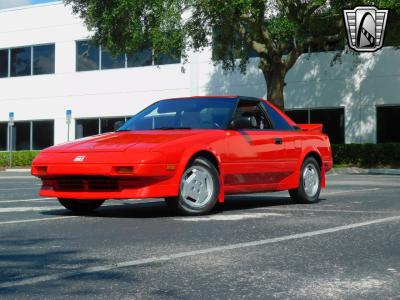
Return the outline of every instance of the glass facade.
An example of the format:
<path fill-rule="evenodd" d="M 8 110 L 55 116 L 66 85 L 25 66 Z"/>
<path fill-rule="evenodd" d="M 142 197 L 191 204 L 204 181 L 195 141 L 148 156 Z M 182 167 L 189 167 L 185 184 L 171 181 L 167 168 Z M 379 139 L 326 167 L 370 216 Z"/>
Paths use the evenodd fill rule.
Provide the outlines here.
<path fill-rule="evenodd" d="M 76 42 L 76 71 L 86 71 L 124 68 L 160 65 L 173 64 L 177 64 L 181 62 L 181 58 L 180 53 L 174 56 L 175 55 L 159 54 L 156 59 L 153 54 L 153 50 L 149 47 L 130 54 L 117 55 L 115 56 L 110 53 L 110 51 L 103 47 L 96 46 L 87 40 Z"/>
<path fill-rule="evenodd" d="M 13 150 L 41 150 L 48 147 L 54 145 L 54 120 L 41 120 L 39 121 L 18 121 L 14 122 L 14 126 L 12 128 L 12 142 L 11 142 Z M 8 147 L 9 131 L 7 122 L 0 122 L 0 151 L 7 151 Z"/>
<path fill-rule="evenodd" d="M 14 132 L 13 133 L 13 143 L 16 151 L 17 150 L 29 150 L 31 149 L 30 142 L 30 132 L 31 122 L 15 122 L 14 126 L 13 127 Z"/>
<path fill-rule="evenodd" d="M 33 49 L 33 75 L 54 74 L 55 72 L 55 46 L 56 45 L 52 44 L 50 45 L 46 45 L 34 46 Z"/>
<path fill-rule="evenodd" d="M 178 64 L 179 63 L 181 59 L 180 54 L 178 54 L 175 56 L 164 54 L 160 53 L 154 61 L 154 64 L 157 65 Z"/>
<path fill-rule="evenodd" d="M 19 76 L 27 76 L 31 75 L 31 47 L 25 47 L 21 48 L 17 48 L 11 49 L 10 56 L 11 54 L 11 65 L 10 76 L 14 77 Z"/>
<path fill-rule="evenodd" d="M 99 62 L 100 56 L 99 47 L 93 44 L 88 41 L 77 41 L 76 44 L 76 71 L 84 71 L 99 70 L 100 66 Z"/>
<path fill-rule="evenodd" d="M 8 49 L 2 49 L 4 50 L 0 50 L 0 78 L 8 77 L 8 63 L 9 65 L 8 58 Z"/>
<path fill-rule="evenodd" d="M 146 48 L 142 50 L 131 54 L 127 54 L 127 65 L 128 67 L 132 67 L 151 66 L 153 63 L 153 57 L 151 48 Z"/>
<path fill-rule="evenodd" d="M 47 121 L 33 121 L 31 125 L 32 127 L 32 149 L 35 150 L 39 150 L 52 146 L 54 143 L 54 121 L 50 121 L 46 120 Z"/>
<path fill-rule="evenodd" d="M 125 122 L 126 118 L 124 117 L 119 117 L 115 118 L 104 118 L 100 119 L 101 123 L 101 133 L 112 132 L 116 130 L 115 125 L 116 123 L 121 121 L 124 122 Z"/>
<path fill-rule="evenodd" d="M 400 143 L 400 132 L 397 126 L 400 114 L 400 105 L 398 106 L 383 106 L 377 107 L 377 143 Z"/>
<path fill-rule="evenodd" d="M 240 57 L 240 51 L 235 49 L 231 47 L 226 48 L 225 44 L 219 41 L 221 37 L 220 35 L 221 31 L 221 26 L 214 26 L 212 32 L 212 56 L 217 57 L 221 55 L 221 53 L 226 51 L 227 55 L 227 58 L 234 57 L 232 58 L 239 59 Z M 234 34 L 232 38 L 235 42 L 235 44 L 239 46 L 244 52 L 248 58 L 259 58 L 259 54 L 253 49 L 248 45 L 246 44 L 244 39 L 238 34 Z"/>
<path fill-rule="evenodd" d="M 99 119 L 95 118 L 97 119 L 77 119 L 76 122 L 76 137 L 77 139 L 89 136 L 96 135 L 100 133 L 99 128 Z"/>
<path fill-rule="evenodd" d="M 345 144 L 344 112 L 344 108 L 315 108 L 307 110 L 308 109 L 298 110 L 289 110 L 285 113 L 294 121 L 299 124 L 315 123 L 319 124 L 323 124 L 323 133 L 328 134 L 331 144 Z"/>
<path fill-rule="evenodd" d="M 288 110 L 284 112 L 295 122 L 299 124 L 308 124 L 309 122 L 309 110 L 305 109 L 301 109 L 303 110 Z"/>
<path fill-rule="evenodd" d="M 107 49 L 103 47 L 101 49 L 101 69 L 110 69 L 121 68 L 125 68 L 125 55 L 121 55 L 113 56 L 108 49 Z"/>
<path fill-rule="evenodd" d="M 0 50 L 0 78 L 26 76 L 34 75 L 53 74 L 55 73 L 55 44 L 44 45 L 30 46 Z"/>
<path fill-rule="evenodd" d="M 102 133 L 113 132 L 116 128 L 114 127 L 117 122 L 121 121 L 125 122 L 131 117 L 125 116 L 120 117 L 98 118 L 76 119 L 76 127 L 75 138 L 81 138 L 89 136 L 96 135 Z"/>
<path fill-rule="evenodd" d="M 7 143 L 8 135 L 7 133 L 8 129 L 8 124 L 5 122 L 1 123 L 0 124 L 0 151 L 5 151 L 7 150 L 7 146 L 8 142 Z"/>

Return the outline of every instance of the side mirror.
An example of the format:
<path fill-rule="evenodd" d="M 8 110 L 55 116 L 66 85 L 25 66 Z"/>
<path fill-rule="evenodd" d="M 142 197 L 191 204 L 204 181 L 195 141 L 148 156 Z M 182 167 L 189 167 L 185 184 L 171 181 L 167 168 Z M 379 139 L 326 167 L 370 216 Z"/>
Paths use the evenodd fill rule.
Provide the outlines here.
<path fill-rule="evenodd" d="M 118 121 L 114 123 L 114 131 L 116 131 L 121 127 L 123 126 L 125 122 L 123 121 Z"/>
<path fill-rule="evenodd" d="M 249 115 L 249 117 L 240 117 L 233 120 L 232 121 L 230 125 L 232 126 L 229 126 L 233 129 L 239 130 L 244 129 L 250 129 L 254 128 L 252 119 Z"/>

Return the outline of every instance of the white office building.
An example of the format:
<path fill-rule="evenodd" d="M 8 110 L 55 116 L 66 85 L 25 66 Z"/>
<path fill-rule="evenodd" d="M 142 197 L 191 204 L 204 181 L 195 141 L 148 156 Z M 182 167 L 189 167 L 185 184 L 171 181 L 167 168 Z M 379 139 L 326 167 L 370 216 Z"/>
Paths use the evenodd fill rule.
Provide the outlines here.
<path fill-rule="evenodd" d="M 151 49 L 136 53 L 112 58 L 107 49 L 91 46 L 88 42 L 90 35 L 82 21 L 72 14 L 70 9 L 59 2 L 0 10 L 0 151 L 6 151 L 10 145 L 8 125 L 9 113 L 14 112 L 13 140 L 11 144 L 15 150 L 41 149 L 60 142 L 113 130 L 115 121 L 126 119 L 158 99 L 196 95 L 236 95 L 266 97 L 266 87 L 263 77 L 257 67 L 257 58 L 252 58 L 247 74 L 243 75 L 238 72 L 225 74 L 222 69 L 211 62 L 211 49 L 190 55 L 188 63 L 183 65 L 179 58 L 164 56 L 157 61 L 152 60 Z M 323 123 L 333 143 L 400 142 L 400 135 L 397 124 L 400 114 L 400 51 L 392 48 L 385 48 L 377 53 L 357 55 L 347 54 L 342 57 L 342 62 L 332 64 L 333 52 L 312 53 L 303 55 L 286 78 L 285 103 L 288 114 L 298 122 Z M 72 111 L 72 121 L 69 127 L 66 122 L 66 110 Z"/>

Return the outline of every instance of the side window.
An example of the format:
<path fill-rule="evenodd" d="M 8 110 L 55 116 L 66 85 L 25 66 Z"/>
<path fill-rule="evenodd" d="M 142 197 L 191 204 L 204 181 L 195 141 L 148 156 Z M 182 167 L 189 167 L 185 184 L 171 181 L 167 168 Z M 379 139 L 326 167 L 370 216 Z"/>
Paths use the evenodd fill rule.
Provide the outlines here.
<path fill-rule="evenodd" d="M 240 101 L 235 112 L 234 116 L 234 120 L 237 120 L 241 118 L 250 118 L 251 123 L 250 127 L 245 129 L 257 129 L 262 130 L 267 129 L 271 129 L 273 128 L 271 123 L 265 114 L 261 107 L 259 102 L 253 101 Z"/>
<path fill-rule="evenodd" d="M 277 130 L 293 130 L 293 127 L 289 124 L 287 123 L 285 119 L 281 117 L 277 111 L 272 107 L 263 101 L 262 100 L 262 104 L 264 108 L 267 112 L 269 116 L 272 120 L 274 124 L 274 128 Z"/>

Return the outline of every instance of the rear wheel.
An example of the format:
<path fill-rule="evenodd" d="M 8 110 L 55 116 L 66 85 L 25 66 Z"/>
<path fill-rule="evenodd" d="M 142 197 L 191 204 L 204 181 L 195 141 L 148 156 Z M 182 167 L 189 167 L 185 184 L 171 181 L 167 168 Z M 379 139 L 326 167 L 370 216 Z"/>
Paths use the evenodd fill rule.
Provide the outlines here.
<path fill-rule="evenodd" d="M 204 157 L 194 159 L 187 167 L 181 178 L 179 197 L 170 197 L 165 199 L 168 206 L 182 214 L 187 215 L 200 215 L 208 213 L 213 210 L 217 202 L 220 189 L 219 178 L 218 172 L 213 164 Z"/>
<path fill-rule="evenodd" d="M 101 206 L 104 202 L 106 200 L 88 200 L 70 199 L 66 199 L 60 198 L 58 199 L 61 205 L 62 205 L 69 210 L 75 213 L 79 213 L 80 214 L 84 213 L 88 213 L 96 209 Z"/>
<path fill-rule="evenodd" d="M 302 204 L 310 204 L 319 202 L 319 197 L 321 189 L 321 174 L 320 167 L 318 163 L 315 158 L 311 157 L 307 157 L 304 161 L 301 169 L 299 187 L 296 189 L 289 190 L 289 194 L 294 202 Z"/>

